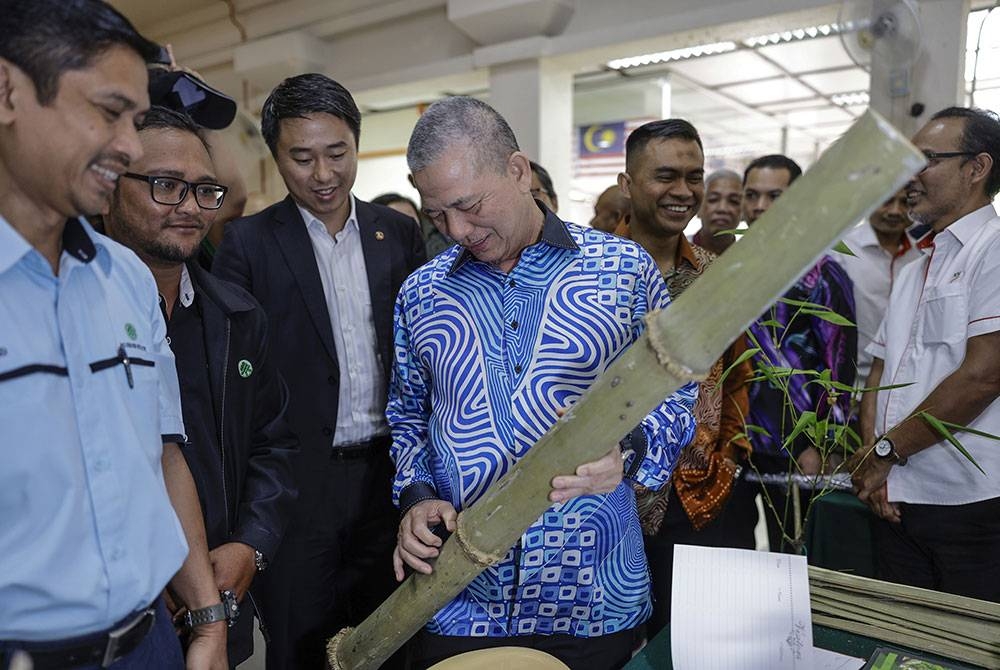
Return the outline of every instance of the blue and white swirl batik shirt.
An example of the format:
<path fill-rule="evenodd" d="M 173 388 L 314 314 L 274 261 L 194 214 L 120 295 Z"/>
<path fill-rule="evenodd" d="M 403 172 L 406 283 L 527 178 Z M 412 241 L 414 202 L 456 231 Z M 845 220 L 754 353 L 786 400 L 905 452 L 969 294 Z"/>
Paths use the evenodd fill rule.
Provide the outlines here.
<path fill-rule="evenodd" d="M 642 332 L 647 311 L 668 306 L 668 293 L 654 261 L 635 243 L 560 220 L 548 212 L 540 241 L 524 249 L 516 266 L 506 274 L 457 247 L 442 253 L 406 279 L 395 307 L 395 364 L 387 412 L 393 438 L 392 454 L 397 470 L 392 495 L 403 511 L 422 499 L 441 498 L 460 510 L 472 504 L 520 459 L 557 419 L 557 411 L 573 403 Z M 432 619 L 427 628 L 431 633 L 454 636 L 505 636 L 560 633 L 589 638 L 633 628 L 648 618 L 651 608 L 648 572 L 631 481 L 655 489 L 667 482 L 680 451 L 693 436 L 696 386 L 689 383 L 647 416 L 633 433 L 633 455 L 625 462 L 626 478 L 611 494 L 582 496 L 551 507 L 522 536 L 503 561 L 487 569 Z"/>

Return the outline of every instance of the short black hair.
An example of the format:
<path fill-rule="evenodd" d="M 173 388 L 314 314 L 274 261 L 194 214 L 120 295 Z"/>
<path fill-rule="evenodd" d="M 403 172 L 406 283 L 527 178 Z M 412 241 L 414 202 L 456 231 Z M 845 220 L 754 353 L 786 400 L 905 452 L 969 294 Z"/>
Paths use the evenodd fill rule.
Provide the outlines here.
<path fill-rule="evenodd" d="M 34 86 L 39 104 L 47 105 L 56 97 L 60 78 L 64 72 L 84 69 L 111 47 L 120 45 L 131 49 L 147 63 L 156 61 L 161 50 L 158 45 L 142 36 L 122 14 L 101 0 L 0 0 L 0 57 L 14 64 L 30 78 Z"/>
<path fill-rule="evenodd" d="M 163 106 L 153 105 L 140 121 L 135 125 L 138 132 L 155 129 L 171 129 L 190 133 L 198 137 L 207 151 L 211 152 L 200 126 L 187 114 Z"/>
<path fill-rule="evenodd" d="M 992 169 L 985 185 L 986 194 L 991 200 L 1000 190 L 1000 117 L 994 112 L 978 108 L 950 107 L 933 114 L 931 120 L 946 118 L 960 118 L 964 120 L 960 151 L 977 154 L 986 153 L 990 155 L 993 161 Z"/>
<path fill-rule="evenodd" d="M 324 75 L 316 73 L 309 73 L 286 78 L 269 94 L 263 105 L 261 115 L 261 129 L 262 135 L 273 155 L 276 153 L 277 143 L 280 130 L 280 121 L 287 118 L 301 118 L 312 113 L 326 113 L 334 116 L 345 122 L 353 134 L 357 146 L 360 138 L 361 122 L 360 112 L 349 91 L 339 83 Z"/>
<path fill-rule="evenodd" d="M 638 156 L 652 140 L 681 139 L 696 142 L 700 149 L 704 150 L 701 138 L 696 128 L 687 120 L 676 118 L 672 118 L 645 123 L 634 130 L 629 136 L 626 142 L 626 170 L 629 170 Z"/>
<path fill-rule="evenodd" d="M 530 167 L 532 171 L 538 178 L 543 190 L 550 199 L 556 200 L 557 196 L 555 192 L 553 183 L 551 177 L 546 169 L 539 164 L 533 161 L 529 161 Z"/>
<path fill-rule="evenodd" d="M 745 187 L 750 171 L 754 169 L 766 168 L 778 170 L 783 169 L 788 171 L 790 176 L 789 181 L 789 185 L 795 181 L 802 174 L 802 170 L 798 163 L 787 156 L 780 154 L 773 154 L 763 156 L 753 160 L 746 168 L 743 174 L 743 179 L 742 183 Z"/>

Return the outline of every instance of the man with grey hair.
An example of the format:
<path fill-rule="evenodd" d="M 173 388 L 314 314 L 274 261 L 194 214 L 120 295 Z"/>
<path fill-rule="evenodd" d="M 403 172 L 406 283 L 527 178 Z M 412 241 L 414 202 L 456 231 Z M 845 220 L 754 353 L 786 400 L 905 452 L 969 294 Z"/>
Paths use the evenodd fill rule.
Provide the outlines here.
<path fill-rule="evenodd" d="M 397 467 L 392 496 L 403 514 L 394 560 L 397 579 L 403 579 L 405 566 L 427 575 L 447 531 L 454 531 L 457 511 L 474 503 L 524 455 L 559 417 L 642 332 L 644 315 L 669 303 L 666 288 L 653 260 L 635 243 L 561 220 L 532 200 L 530 166 L 507 122 L 488 105 L 470 98 L 452 98 L 433 104 L 418 121 L 406 155 L 425 210 L 437 227 L 458 243 L 410 276 L 401 288 L 395 311 L 395 366 L 387 413 L 393 436 L 391 452 Z M 651 614 L 650 592 L 632 483 L 656 489 L 668 480 L 680 450 L 693 436 L 692 407 L 696 391 L 690 384 L 665 400 L 602 458 L 552 480 L 551 507 L 529 527 L 504 559 L 484 572 L 439 612 L 415 639 L 410 653 L 415 668 L 424 668 L 453 655 L 480 648 L 517 645 L 550 652 L 571 667 L 620 668 L 630 659 L 635 630 Z"/>
<path fill-rule="evenodd" d="M 702 225 L 701 229 L 692 236 L 691 242 L 717 255 L 721 254 L 734 243 L 735 237 L 730 231 L 735 230 L 740 222 L 742 194 L 742 178 L 737 172 L 727 169 L 713 171 L 705 180 L 705 195 L 699 215 Z"/>

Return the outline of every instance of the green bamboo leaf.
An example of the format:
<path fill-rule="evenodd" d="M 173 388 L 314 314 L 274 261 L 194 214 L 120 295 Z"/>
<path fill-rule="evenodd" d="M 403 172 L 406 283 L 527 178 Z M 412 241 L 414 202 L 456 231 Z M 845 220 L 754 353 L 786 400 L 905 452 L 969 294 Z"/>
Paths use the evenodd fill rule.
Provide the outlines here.
<path fill-rule="evenodd" d="M 859 392 L 864 393 L 891 390 L 907 387 L 915 383 L 916 382 L 909 382 L 890 385 L 884 385 L 869 387 L 862 387 L 858 389 Z"/>
<path fill-rule="evenodd" d="M 782 448 L 787 450 L 789 446 L 796 437 L 815 425 L 817 419 L 815 411 L 805 411 L 800 414 L 794 427 L 782 444 Z"/>
<path fill-rule="evenodd" d="M 731 371 L 744 362 L 748 360 L 761 350 L 758 348 L 748 348 L 735 359 L 723 373 L 720 377 L 717 386 L 722 387 L 729 375 Z"/>
<path fill-rule="evenodd" d="M 758 324 L 763 327 L 785 328 L 783 324 L 779 321 L 773 319 L 769 319 L 764 321 L 758 321 Z"/>
<path fill-rule="evenodd" d="M 824 310 L 828 310 L 829 308 L 822 304 L 797 300 L 785 297 L 778 298 L 778 302 L 784 303 L 789 305 L 807 309 Z"/>
<path fill-rule="evenodd" d="M 823 320 L 840 326 L 849 327 L 854 327 L 857 325 L 849 319 L 838 313 L 832 310 L 827 309 L 819 310 L 808 308 L 802 308 L 801 313 L 806 315 L 815 316 Z"/>
<path fill-rule="evenodd" d="M 987 432 L 977 430 L 970 427 L 951 423 L 943 420 L 937 419 L 950 430 L 966 432 L 975 435 L 998 441 L 1000 441 L 1000 436 L 995 435 Z"/>
<path fill-rule="evenodd" d="M 968 460 L 985 476 L 985 472 L 966 449 L 945 425 L 945 424 L 925 411 L 917 412 L 917 416 L 921 418 L 925 421 L 949 442 Z"/>
<path fill-rule="evenodd" d="M 850 256 L 857 256 L 848 246 L 845 242 L 841 241 L 833 246 L 832 250 L 839 253 Z"/>
<path fill-rule="evenodd" d="M 759 434 L 764 436 L 768 438 L 772 437 L 770 433 L 765 429 L 759 426 L 751 424 L 745 424 L 745 429 L 751 432 Z"/>
<path fill-rule="evenodd" d="M 737 229 L 730 229 L 718 231 L 712 235 L 714 237 L 728 235 L 736 236 L 740 236 L 746 233 L 748 229 L 744 228 L 744 229 L 735 228 Z"/>

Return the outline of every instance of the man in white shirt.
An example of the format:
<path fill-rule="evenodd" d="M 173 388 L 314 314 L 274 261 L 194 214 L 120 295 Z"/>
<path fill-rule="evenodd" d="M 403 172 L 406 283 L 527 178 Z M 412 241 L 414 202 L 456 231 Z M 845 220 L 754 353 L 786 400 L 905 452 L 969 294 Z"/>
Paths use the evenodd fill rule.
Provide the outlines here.
<path fill-rule="evenodd" d="M 909 207 L 905 188 L 896 193 L 873 213 L 867 223 L 858 224 L 842 240 L 854 255 L 837 254 L 836 259 L 844 268 L 853 283 L 858 334 L 857 382 L 864 383 L 871 369 L 872 355 L 866 351 L 876 334 L 884 316 L 893 282 L 905 265 L 921 256 L 917 242 L 908 235 L 907 228 L 911 223 L 908 214 Z"/>
<path fill-rule="evenodd" d="M 919 413 L 923 411 L 941 421 L 992 434 L 1000 434 L 1000 240 L 1000 219 L 990 202 L 1000 189 L 1000 120 L 994 113 L 964 108 L 949 108 L 937 114 L 912 140 L 927 156 L 928 166 L 906 186 L 911 220 L 932 226 L 934 241 L 922 250 L 922 257 L 904 267 L 894 284 L 884 322 L 869 349 L 874 358 L 867 385 L 899 386 L 863 396 L 860 428 L 866 445 L 850 461 L 856 493 L 882 518 L 874 536 L 880 578 L 1000 602 L 1000 443 L 973 432 L 955 430 L 971 459 L 949 443 Z"/>

